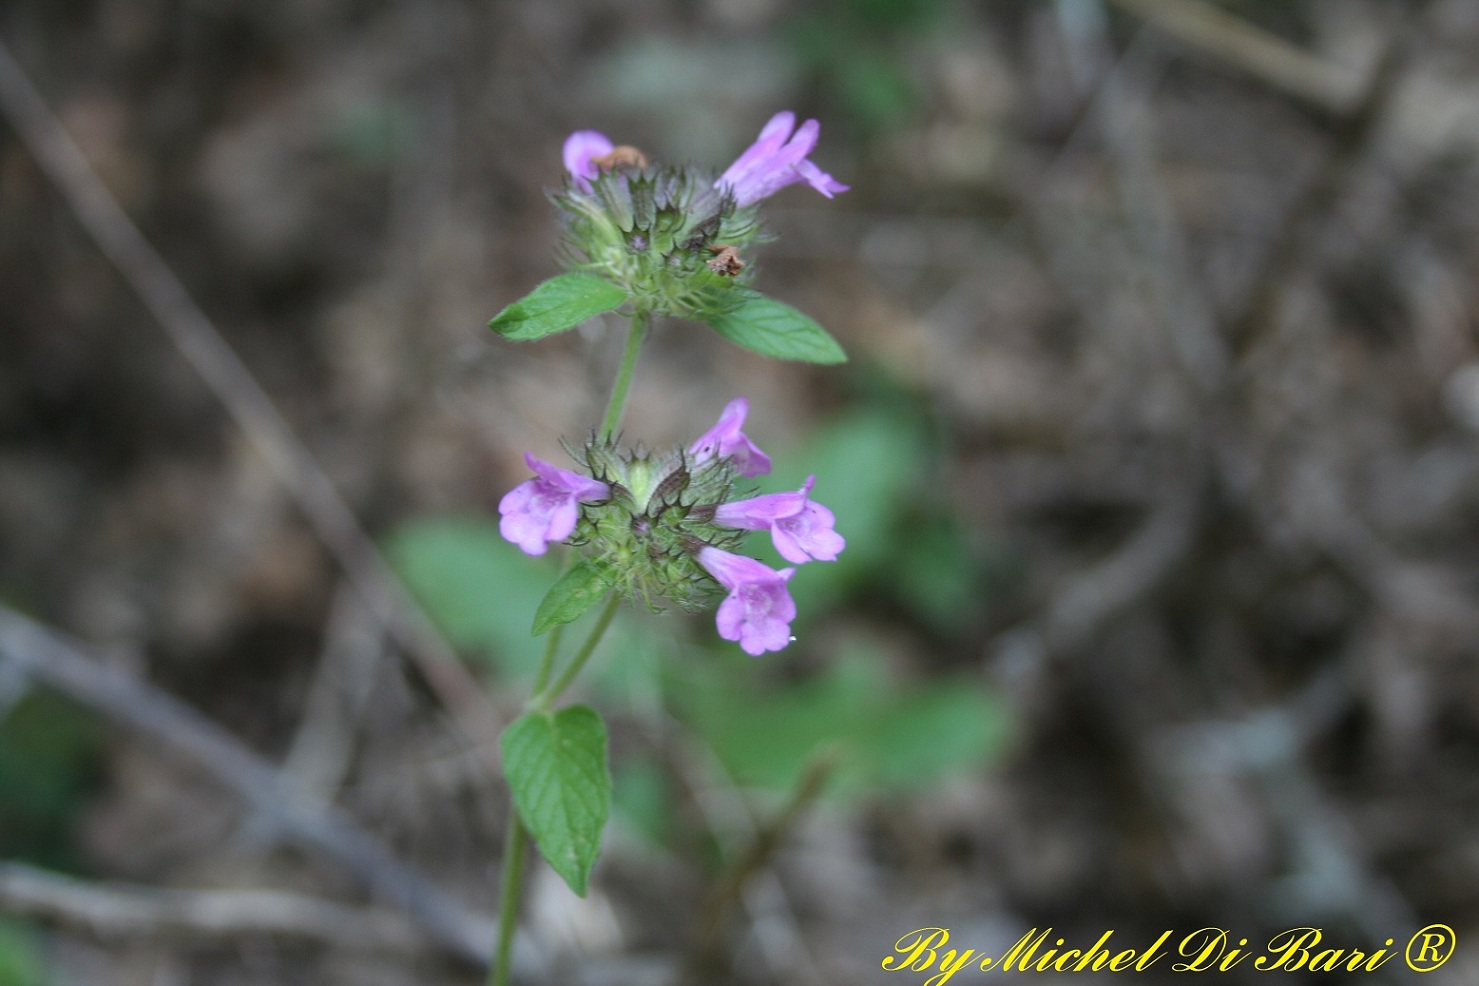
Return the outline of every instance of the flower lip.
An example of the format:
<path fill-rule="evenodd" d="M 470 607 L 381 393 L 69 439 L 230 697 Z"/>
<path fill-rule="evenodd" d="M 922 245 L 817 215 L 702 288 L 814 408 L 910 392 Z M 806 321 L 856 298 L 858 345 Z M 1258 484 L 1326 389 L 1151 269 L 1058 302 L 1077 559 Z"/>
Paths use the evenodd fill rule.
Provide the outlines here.
<path fill-rule="evenodd" d="M 745 652 L 753 656 L 782 649 L 791 641 L 790 622 L 796 617 L 796 606 L 785 585 L 796 569 L 773 570 L 758 561 L 706 545 L 698 551 L 697 561 L 730 592 L 716 613 L 716 626 L 721 638 L 737 642 Z"/>
<path fill-rule="evenodd" d="M 770 494 L 723 504 L 716 509 L 714 518 L 717 523 L 748 530 L 770 530 L 776 550 L 788 561 L 798 565 L 810 561 L 835 561 L 846 544 L 845 539 L 834 530 L 835 516 L 824 506 L 809 499 L 809 494 L 815 482 L 815 476 L 810 476 L 799 491 Z"/>
<path fill-rule="evenodd" d="M 796 127 L 795 114 L 787 110 L 775 114 L 767 123 L 754 143 L 736 159 L 717 181 L 715 186 L 728 185 L 739 206 L 748 206 L 764 199 L 790 184 L 803 181 L 828 198 L 850 189 L 819 168 L 807 158 L 818 142 L 820 125 L 812 118 Z"/>

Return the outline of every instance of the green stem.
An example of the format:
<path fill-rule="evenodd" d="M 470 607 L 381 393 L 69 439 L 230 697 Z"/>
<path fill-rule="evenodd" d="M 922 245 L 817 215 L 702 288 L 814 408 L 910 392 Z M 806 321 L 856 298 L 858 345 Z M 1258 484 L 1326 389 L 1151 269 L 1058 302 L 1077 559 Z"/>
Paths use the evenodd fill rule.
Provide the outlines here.
<path fill-rule="evenodd" d="M 515 809 L 511 804 L 509 830 L 505 846 L 496 949 L 488 980 L 489 986 L 507 986 L 521 890 L 523 864 L 529 837 Z M 557 679 L 550 684 L 563 627 L 558 626 L 550 630 L 536 676 L 528 708 L 546 710 L 560 696 L 584 667 L 609 628 L 620 600 L 614 592 L 602 610 L 588 637 Z M 619 425 L 649 321 L 649 313 L 638 310 L 633 316 L 622 360 L 601 425 L 600 438 L 609 441 Z"/>
<path fill-rule="evenodd" d="M 639 310 L 633 314 L 628 337 L 622 360 L 600 430 L 600 437 L 603 441 L 612 438 L 619 424 L 626 401 L 631 381 L 648 326 L 650 316 L 647 312 Z"/>
<path fill-rule="evenodd" d="M 563 625 L 557 625 L 547 633 L 546 644 L 536 674 L 532 689 L 533 695 L 541 692 L 547 684 L 553 671 L 555 660 L 563 629 Z"/>
<path fill-rule="evenodd" d="M 508 986 L 513 941 L 517 924 L 517 915 L 521 894 L 522 873 L 528 838 L 527 833 L 512 803 L 503 859 L 497 944 L 494 962 L 490 969 L 489 986 Z"/>
<path fill-rule="evenodd" d="M 531 693 L 537 695 L 545 688 L 553 671 L 559 645 L 561 641 L 564 624 L 557 624 L 547 633 L 546 642 L 536 674 Z M 572 569 L 577 560 L 574 552 L 567 552 L 561 571 L 561 578 Z"/>
<path fill-rule="evenodd" d="M 536 692 L 529 704 L 531 708 L 546 709 L 562 694 L 582 669 L 607 631 L 620 602 L 620 596 L 613 592 L 608 599 L 589 635 L 579 650 L 554 683 Z"/>

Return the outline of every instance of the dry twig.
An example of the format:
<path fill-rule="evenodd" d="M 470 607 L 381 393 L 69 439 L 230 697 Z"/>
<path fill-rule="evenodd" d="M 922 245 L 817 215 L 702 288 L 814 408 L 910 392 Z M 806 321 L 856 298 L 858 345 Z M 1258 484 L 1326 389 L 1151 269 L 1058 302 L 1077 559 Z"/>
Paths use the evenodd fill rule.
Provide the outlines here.
<path fill-rule="evenodd" d="M 354 741 L 358 723 L 374 682 L 376 669 L 385 650 L 382 635 L 355 592 L 342 585 L 335 593 L 322 654 L 316 668 L 298 730 L 283 764 L 283 772 L 317 795 L 331 801 L 350 768 L 354 753 Z"/>
<path fill-rule="evenodd" d="M 76 926 L 103 937 L 159 937 L 275 935 L 363 952 L 415 953 L 426 948 L 429 941 L 419 928 L 400 915 L 386 910 L 350 907 L 293 893 L 264 890 L 165 890 L 146 886 L 91 883 L 17 863 L 0 863 L 0 912 Z"/>
<path fill-rule="evenodd" d="M 9 609 L 0 606 L 0 655 L 33 678 L 99 711 L 115 721 L 151 737 L 189 759 L 241 796 L 254 811 L 277 827 L 285 837 L 318 854 L 334 860 L 365 882 L 377 898 L 408 913 L 443 947 L 470 962 L 484 962 L 492 947 L 492 921 L 472 914 L 444 894 L 421 873 L 391 856 L 378 842 L 342 811 L 318 801 L 198 711 L 145 683 L 118 672 L 86 654 L 85 647 Z"/>
<path fill-rule="evenodd" d="M 1361 86 L 1359 74 L 1312 54 L 1225 11 L 1196 0 L 1108 0 L 1194 48 L 1238 68 L 1271 85 L 1326 110 L 1343 114 L 1360 98 Z"/>
<path fill-rule="evenodd" d="M 1301 269 L 1300 259 L 1315 254 L 1310 239 L 1342 198 L 1371 152 L 1412 52 L 1417 29 L 1410 24 L 1390 42 L 1370 74 L 1354 106 L 1337 123 L 1335 143 L 1325 163 L 1288 211 L 1260 262 L 1240 308 L 1228 322 L 1226 334 L 1236 357 L 1245 358 L 1277 325 L 1277 312 L 1292 275 Z"/>
<path fill-rule="evenodd" d="M 822 792 L 838 765 L 838 756 L 833 752 L 820 755 L 811 761 L 790 797 L 775 817 L 757 831 L 747 850 L 729 865 L 704 905 L 694 949 L 688 959 L 688 976 L 695 981 L 710 978 L 714 969 L 722 965 L 723 957 L 717 937 L 723 919 L 735 902 L 743 899 L 745 886 L 752 876 L 768 866 L 780 844 Z"/>

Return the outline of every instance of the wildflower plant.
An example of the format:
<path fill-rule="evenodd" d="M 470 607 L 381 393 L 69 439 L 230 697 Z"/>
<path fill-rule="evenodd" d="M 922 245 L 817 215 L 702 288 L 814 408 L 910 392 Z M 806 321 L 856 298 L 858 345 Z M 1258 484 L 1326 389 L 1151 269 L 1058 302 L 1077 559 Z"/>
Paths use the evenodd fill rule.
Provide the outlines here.
<path fill-rule="evenodd" d="M 642 152 L 589 130 L 572 133 L 563 146 L 566 181 L 550 195 L 563 224 L 562 272 L 494 316 L 489 328 L 512 341 L 532 341 L 573 328 L 594 316 L 613 312 L 629 319 L 627 344 L 602 421 L 581 446 L 566 445 L 574 470 L 525 454 L 532 476 L 509 491 L 499 503 L 501 535 L 529 555 L 544 555 L 552 544 L 569 545 L 565 568 L 534 613 L 532 632 L 547 638 L 529 702 L 501 738 L 504 771 L 515 802 L 504 857 L 498 943 L 489 982 L 506 984 L 527 841 L 532 837 L 541 855 L 577 894 L 585 894 L 612 798 L 604 723 L 587 705 L 554 706 L 597 648 L 623 600 L 659 611 L 667 603 L 690 613 L 714 608 L 717 634 L 755 657 L 788 646 L 797 609 L 787 587 L 801 564 L 835 560 L 846 545 L 830 510 L 811 499 L 815 475 L 798 490 L 755 495 L 747 481 L 770 473 L 770 459 L 743 430 L 750 406 L 742 396 L 727 403 L 714 426 L 685 446 L 657 450 L 619 440 L 618 428 L 638 357 L 655 316 L 701 321 L 736 345 L 773 358 L 832 364 L 847 358 L 835 340 L 814 320 L 752 288 L 751 249 L 765 240 L 758 207 L 768 197 L 790 184 L 805 184 L 829 198 L 848 189 L 810 161 L 820 127 L 787 111 L 774 115 L 751 146 L 723 172 L 650 163 Z M 562 628 L 597 606 L 600 611 L 586 639 L 563 664 L 558 661 Z M 751 532 L 766 532 L 790 567 L 777 570 L 742 553 Z"/>

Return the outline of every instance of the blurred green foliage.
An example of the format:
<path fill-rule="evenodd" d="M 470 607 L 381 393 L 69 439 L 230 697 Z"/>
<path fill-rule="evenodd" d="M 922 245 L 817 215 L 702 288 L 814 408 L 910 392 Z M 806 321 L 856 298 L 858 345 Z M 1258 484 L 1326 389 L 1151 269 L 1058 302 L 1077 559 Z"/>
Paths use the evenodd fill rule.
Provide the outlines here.
<path fill-rule="evenodd" d="M 881 383 L 860 408 L 821 427 L 800 447 L 776 456 L 773 489 L 798 489 L 809 474 L 818 476 L 813 496 L 835 513 L 837 527 L 849 544 L 835 564 L 805 566 L 790 583 L 801 615 L 797 625 L 803 628 L 848 597 L 885 600 L 934 633 L 947 637 L 966 635 L 993 602 L 1009 594 L 1020 564 L 1015 554 L 983 532 L 968 530 L 952 512 L 942 468 L 944 455 L 930 421 L 909 398 Z M 749 542 L 748 549 L 772 565 L 785 564 L 763 536 Z"/>
<path fill-rule="evenodd" d="M 102 732 L 94 715 L 49 691 L 36 690 L 21 699 L 0 722 L 0 857 L 25 860 L 41 866 L 68 871 L 77 870 L 73 831 L 101 750 Z"/>
<path fill-rule="evenodd" d="M 412 151 L 416 140 L 416 121 L 409 107 L 396 99 L 367 97 L 340 106 L 323 121 L 327 146 L 333 153 L 367 171 L 386 171 Z"/>
<path fill-rule="evenodd" d="M 44 986 L 48 979 L 46 967 L 34 934 L 22 925 L 0 919 L 0 986 Z"/>
<path fill-rule="evenodd" d="M 904 686 L 889 678 L 882 655 L 858 645 L 817 676 L 797 682 L 768 685 L 754 667 L 721 660 L 700 661 L 685 669 L 674 691 L 683 716 L 714 750 L 740 785 L 793 788 L 813 756 L 837 755 L 839 768 L 829 791 L 846 798 L 875 792 L 914 790 L 934 784 L 949 773 L 982 765 L 1000 748 L 1006 733 L 1006 716 L 978 683 L 938 680 Z"/>
<path fill-rule="evenodd" d="M 911 71 L 906 49 L 942 28 L 950 0 L 833 0 L 816 8 L 798 7 L 787 25 L 786 35 L 804 70 L 819 82 L 848 114 L 855 128 L 866 136 L 894 129 L 918 114 L 926 99 Z"/>
<path fill-rule="evenodd" d="M 461 517 L 443 517 L 416 521 L 400 529 L 387 544 L 388 558 L 412 593 L 419 599 L 454 647 L 493 663 L 503 675 L 516 678 L 532 674 L 544 645 L 531 634 L 533 615 L 559 572 L 558 562 L 550 556 L 535 560 L 501 538 L 496 521 Z"/>
<path fill-rule="evenodd" d="M 613 766 L 614 785 L 613 792 L 613 806 L 615 815 L 620 818 L 635 832 L 655 844 L 667 843 L 672 830 L 670 809 L 673 793 L 668 774 L 659 763 L 648 757 L 635 756 Z"/>

